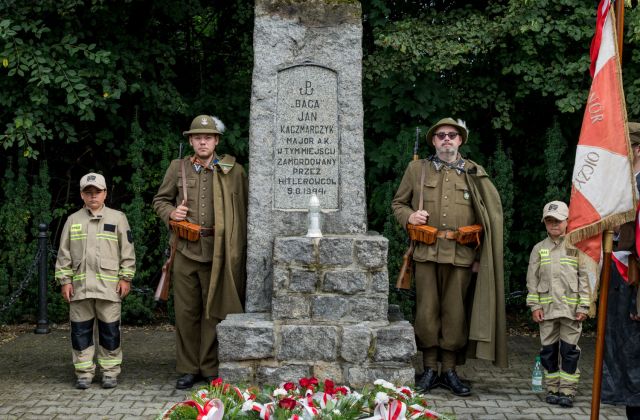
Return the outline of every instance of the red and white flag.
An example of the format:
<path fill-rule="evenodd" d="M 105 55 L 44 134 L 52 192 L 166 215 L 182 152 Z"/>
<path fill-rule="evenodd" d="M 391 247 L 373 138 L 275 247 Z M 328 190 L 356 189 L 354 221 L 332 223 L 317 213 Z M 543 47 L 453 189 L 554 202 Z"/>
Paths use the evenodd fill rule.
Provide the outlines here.
<path fill-rule="evenodd" d="M 602 252 L 601 232 L 635 219 L 635 186 L 631 160 L 626 110 L 614 26 L 614 19 L 610 0 L 601 0 L 597 12 L 596 32 L 591 45 L 591 74 L 593 79 L 586 106 L 573 171 L 567 239 L 588 255 L 595 263 L 599 264 Z"/>

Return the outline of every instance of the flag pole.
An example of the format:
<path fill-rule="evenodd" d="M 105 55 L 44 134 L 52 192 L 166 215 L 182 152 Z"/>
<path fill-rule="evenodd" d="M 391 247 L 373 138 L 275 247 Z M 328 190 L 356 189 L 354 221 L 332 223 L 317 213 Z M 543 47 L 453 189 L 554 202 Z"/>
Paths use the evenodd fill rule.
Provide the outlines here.
<path fill-rule="evenodd" d="M 599 301 L 597 315 L 597 335 L 595 351 L 591 407 L 591 420 L 599 420 L 599 415 L 602 378 L 602 372 L 604 349 L 604 338 L 606 326 L 608 299 L 608 295 L 611 267 L 611 258 L 613 243 L 613 231 L 607 229 L 603 234 L 603 264 L 599 290 Z"/>
<path fill-rule="evenodd" d="M 600 282 L 599 291 L 599 296 L 597 329 L 592 390 L 591 411 L 590 420 L 599 420 L 604 350 L 604 342 L 606 330 L 606 324 L 608 301 L 608 295 L 611 271 L 611 257 L 613 245 L 613 231 L 607 229 L 603 234 L 603 265 Z M 614 18 L 616 23 L 614 29 L 617 35 L 617 49 L 620 66 L 620 71 L 622 68 L 622 55 L 624 23 L 624 0 L 615 0 L 615 9 Z"/>
<path fill-rule="evenodd" d="M 618 55 L 621 68 L 622 66 L 622 58 L 623 44 L 624 22 L 624 0 L 616 0 L 615 3 L 616 7 L 615 11 L 616 27 L 617 38 L 618 50 Z"/>

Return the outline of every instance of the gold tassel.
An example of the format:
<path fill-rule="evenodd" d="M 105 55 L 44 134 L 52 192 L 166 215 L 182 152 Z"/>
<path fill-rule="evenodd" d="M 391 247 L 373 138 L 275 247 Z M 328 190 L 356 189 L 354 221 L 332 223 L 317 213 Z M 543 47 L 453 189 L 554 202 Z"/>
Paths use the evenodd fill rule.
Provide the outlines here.
<path fill-rule="evenodd" d="M 598 234 L 605 230 L 611 229 L 622 224 L 635 220 L 635 210 L 629 210 L 626 212 L 609 216 L 597 222 L 568 233 L 565 238 L 572 244 L 575 244 Z"/>

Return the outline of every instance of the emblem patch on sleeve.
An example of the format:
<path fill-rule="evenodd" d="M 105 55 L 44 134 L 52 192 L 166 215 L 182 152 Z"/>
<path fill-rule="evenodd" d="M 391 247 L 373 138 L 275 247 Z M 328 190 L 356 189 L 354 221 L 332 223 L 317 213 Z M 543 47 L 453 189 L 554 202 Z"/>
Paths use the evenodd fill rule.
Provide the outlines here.
<path fill-rule="evenodd" d="M 116 230 L 116 225 L 112 224 L 104 224 L 104 231 L 115 232 Z"/>
<path fill-rule="evenodd" d="M 129 243 L 133 243 L 133 237 L 132 232 L 133 231 L 129 230 L 127 232 L 127 238 L 129 242 Z"/>

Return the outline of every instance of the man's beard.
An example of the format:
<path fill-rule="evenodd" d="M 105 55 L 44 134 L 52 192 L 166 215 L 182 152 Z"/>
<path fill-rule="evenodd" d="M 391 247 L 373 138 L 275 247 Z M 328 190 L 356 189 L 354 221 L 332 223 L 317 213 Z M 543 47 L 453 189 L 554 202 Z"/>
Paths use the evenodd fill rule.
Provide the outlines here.
<path fill-rule="evenodd" d="M 456 159 L 458 154 L 458 150 L 453 148 L 448 148 L 450 149 L 444 149 L 438 150 L 438 157 L 442 160 L 446 162 L 452 162 Z"/>

